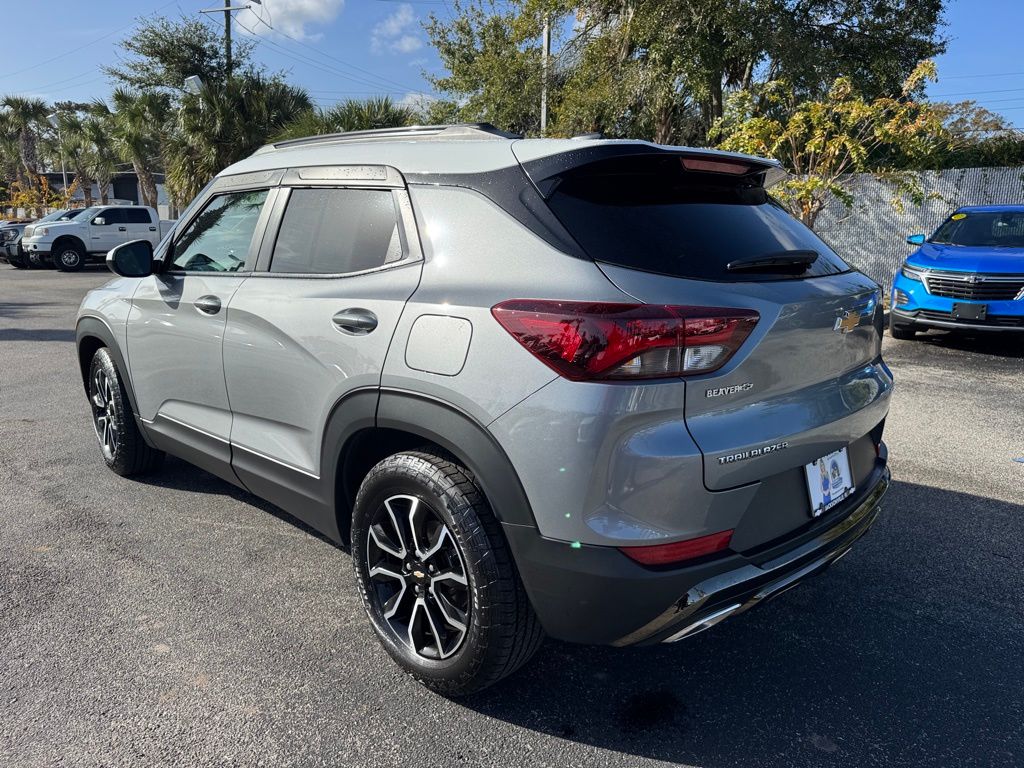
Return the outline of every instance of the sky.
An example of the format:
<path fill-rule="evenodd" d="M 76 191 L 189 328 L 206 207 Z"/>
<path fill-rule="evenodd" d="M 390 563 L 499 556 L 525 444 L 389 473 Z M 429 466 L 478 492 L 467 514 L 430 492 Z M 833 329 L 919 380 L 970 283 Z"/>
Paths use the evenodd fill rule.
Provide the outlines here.
<path fill-rule="evenodd" d="M 234 6 L 250 5 L 250 9 L 234 13 L 234 34 L 256 39 L 254 58 L 272 72 L 284 71 L 291 83 L 305 87 L 317 103 L 325 107 L 342 100 L 386 94 L 398 101 L 414 101 L 430 90 L 423 71 L 441 73 L 440 62 L 428 43 L 421 24 L 432 13 L 446 18 L 450 5 L 444 0 L 264 0 L 261 6 L 247 0 L 231 0 Z M 0 62 L 0 94 L 18 93 L 56 100 L 88 101 L 108 94 L 111 86 L 99 67 L 118 61 L 118 42 L 130 34 L 136 17 L 154 14 L 176 17 L 200 15 L 198 11 L 222 5 L 221 0 L 53 0 L 30 2 L 3 0 L 3 16 L 6 29 L 19 30 Z M 1004 116 L 1009 123 L 1024 128 L 1024 63 L 1018 54 L 1024 14 L 1024 0 L 948 0 L 945 35 L 950 38 L 947 52 L 938 58 L 939 82 L 929 87 L 929 96 L 943 100 L 971 99 Z M 202 14 L 208 23 L 222 29 L 222 14 Z M 27 32 L 35 42 L 26 45 L 22 38 Z"/>

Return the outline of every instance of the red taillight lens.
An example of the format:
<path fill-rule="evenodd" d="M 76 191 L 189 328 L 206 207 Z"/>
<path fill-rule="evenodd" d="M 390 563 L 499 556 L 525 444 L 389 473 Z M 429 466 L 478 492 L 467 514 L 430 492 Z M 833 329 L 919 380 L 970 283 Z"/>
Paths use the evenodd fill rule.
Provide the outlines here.
<path fill-rule="evenodd" d="M 505 329 L 533 354 L 560 374 L 572 380 L 650 379 L 711 372 L 723 366 L 750 334 L 760 317 L 757 312 L 744 309 L 517 299 L 497 304 L 491 312 Z"/>
<path fill-rule="evenodd" d="M 719 552 L 728 548 L 734 530 L 728 530 L 693 539 L 665 544 L 642 546 L 619 547 L 621 551 L 632 559 L 644 565 L 664 565 L 683 561 Z"/>

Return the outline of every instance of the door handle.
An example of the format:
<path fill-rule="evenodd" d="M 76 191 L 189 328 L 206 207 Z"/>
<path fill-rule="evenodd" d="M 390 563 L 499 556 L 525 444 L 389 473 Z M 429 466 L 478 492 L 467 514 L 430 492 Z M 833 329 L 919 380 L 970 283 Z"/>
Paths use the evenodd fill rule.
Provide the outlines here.
<path fill-rule="evenodd" d="M 336 327 L 346 333 L 354 335 L 365 335 L 376 329 L 378 322 L 377 318 L 371 311 L 360 308 L 350 308 L 338 312 L 333 316 L 332 320 Z"/>
<path fill-rule="evenodd" d="M 150 226 L 149 229 L 149 231 L 156 231 L 157 228 L 154 226 Z"/>
<path fill-rule="evenodd" d="M 199 311 L 209 315 L 215 315 L 221 310 L 221 301 L 217 296 L 211 295 L 206 295 L 198 298 L 194 301 L 195 308 Z"/>
<path fill-rule="evenodd" d="M 118 228 L 120 232 L 121 231 L 127 231 L 127 228 L 123 226 Z"/>

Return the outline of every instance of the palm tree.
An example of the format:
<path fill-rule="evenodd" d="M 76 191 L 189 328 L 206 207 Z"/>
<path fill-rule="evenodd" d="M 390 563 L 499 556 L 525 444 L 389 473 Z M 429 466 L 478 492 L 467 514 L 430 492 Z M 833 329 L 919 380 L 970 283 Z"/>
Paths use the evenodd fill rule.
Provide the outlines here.
<path fill-rule="evenodd" d="M 306 92 L 276 79 L 268 79 L 260 75 L 246 74 L 232 79 L 226 83 L 204 84 L 199 94 L 189 94 L 184 97 L 179 111 L 176 130 L 171 131 L 166 142 L 166 166 L 168 183 L 177 202 L 185 203 L 197 194 L 208 181 L 227 166 L 248 156 L 304 113 L 312 111 L 312 104 Z"/>
<path fill-rule="evenodd" d="M 90 172 L 96 181 L 100 194 L 101 204 L 108 204 L 110 185 L 118 163 L 119 157 L 114 147 L 111 137 L 111 117 L 108 110 L 105 116 L 102 110 L 97 113 L 95 103 L 84 121 L 83 126 L 85 137 L 92 149 L 90 156 Z"/>
<path fill-rule="evenodd" d="M 9 125 L 18 135 L 19 152 L 21 165 L 24 171 L 24 183 L 31 189 L 36 189 L 39 174 L 37 144 L 40 126 L 45 124 L 49 110 L 44 100 L 11 95 L 7 95 L 0 101 L 0 105 L 5 109 Z"/>
<path fill-rule="evenodd" d="M 85 119 L 76 111 L 65 110 L 58 113 L 57 120 L 57 132 L 50 144 L 51 154 L 60 157 L 71 166 L 74 176 L 74 185 L 82 189 L 86 207 L 93 205 L 92 188 L 93 179 L 90 170 L 92 163 L 93 146 L 85 131 Z M 64 190 L 66 195 L 70 190 Z"/>
<path fill-rule="evenodd" d="M 363 100 L 349 99 L 327 110 L 319 109 L 304 113 L 296 120 L 292 122 L 275 138 L 279 140 L 329 133 L 395 127 L 414 124 L 417 119 L 417 112 L 410 108 L 395 104 L 388 96 Z"/>
<path fill-rule="evenodd" d="M 117 150 L 124 160 L 131 162 L 139 181 L 143 205 L 156 207 L 158 196 L 153 169 L 159 162 L 162 133 L 170 109 L 169 98 L 164 94 L 153 91 L 137 92 L 118 87 L 112 95 L 113 109 L 110 135 Z M 102 108 L 97 104 L 94 111 L 102 114 Z"/>

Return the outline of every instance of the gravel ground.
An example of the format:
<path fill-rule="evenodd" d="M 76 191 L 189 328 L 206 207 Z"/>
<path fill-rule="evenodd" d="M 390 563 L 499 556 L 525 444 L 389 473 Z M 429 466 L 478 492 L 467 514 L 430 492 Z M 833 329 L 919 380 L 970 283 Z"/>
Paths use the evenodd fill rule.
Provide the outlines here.
<path fill-rule="evenodd" d="M 81 295 L 109 275 L 18 271 L 0 267 L 0 766 L 438 766 L 471 765 L 624 766 L 682 764 L 705 766 L 1019 766 L 1024 764 L 1024 642 L 1024 465 L 1012 461 L 1024 453 L 1024 338 L 959 339 L 936 333 L 916 342 L 886 342 L 886 355 L 899 383 L 886 435 L 896 480 L 881 520 L 859 547 L 831 571 L 760 609 L 674 647 L 622 650 L 547 643 L 536 660 L 516 677 L 485 693 L 457 703 L 429 693 L 401 674 L 379 647 L 361 613 L 346 553 L 270 506 L 180 461 L 169 461 L 163 474 L 146 482 L 123 480 L 105 469 L 95 442 L 74 359 L 73 321 Z"/>

